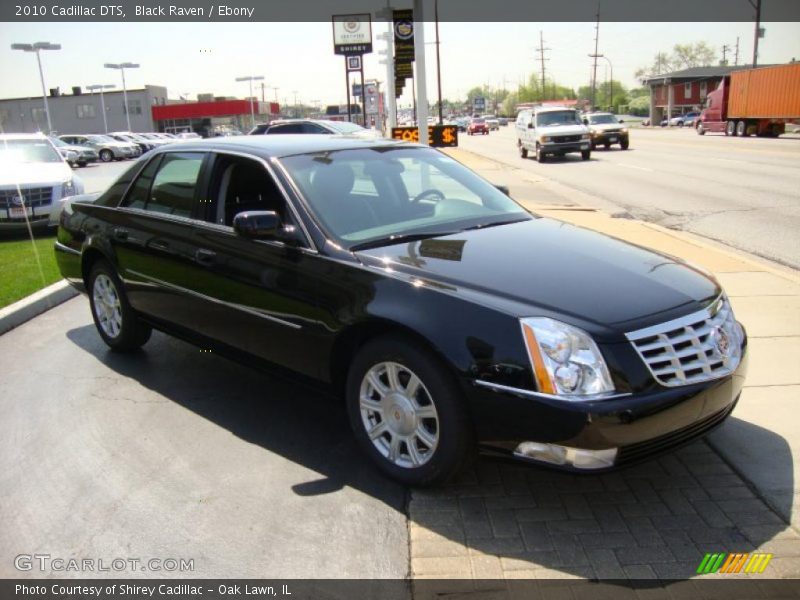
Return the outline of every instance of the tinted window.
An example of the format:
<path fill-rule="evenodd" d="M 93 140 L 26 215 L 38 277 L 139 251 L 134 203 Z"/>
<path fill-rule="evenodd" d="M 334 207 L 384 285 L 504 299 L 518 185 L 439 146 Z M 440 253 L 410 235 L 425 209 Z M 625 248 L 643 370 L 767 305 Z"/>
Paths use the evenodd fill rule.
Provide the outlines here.
<path fill-rule="evenodd" d="M 290 134 L 303 133 L 303 124 L 299 123 L 292 123 L 294 124 L 277 125 L 271 128 L 266 132 L 269 134 Z"/>
<path fill-rule="evenodd" d="M 133 179 L 142 167 L 141 163 L 137 162 L 130 166 L 108 189 L 95 203 L 106 206 L 115 206 L 119 205 L 121 199 Z M 151 162 L 158 163 L 157 159 Z"/>
<path fill-rule="evenodd" d="M 145 168 L 131 187 L 127 196 L 121 206 L 132 208 L 145 209 L 150 192 L 154 176 L 160 162 L 160 157 L 154 157 Z M 124 175 L 115 185 L 123 185 Z"/>
<path fill-rule="evenodd" d="M 304 123 L 302 126 L 302 132 L 309 134 L 327 134 L 331 132 L 323 128 L 318 125 L 310 123 Z"/>
<path fill-rule="evenodd" d="M 152 185 L 150 197 L 144 210 L 166 213 L 179 216 L 189 217 L 191 213 L 197 180 L 204 156 L 200 153 L 171 153 L 164 156 Z"/>

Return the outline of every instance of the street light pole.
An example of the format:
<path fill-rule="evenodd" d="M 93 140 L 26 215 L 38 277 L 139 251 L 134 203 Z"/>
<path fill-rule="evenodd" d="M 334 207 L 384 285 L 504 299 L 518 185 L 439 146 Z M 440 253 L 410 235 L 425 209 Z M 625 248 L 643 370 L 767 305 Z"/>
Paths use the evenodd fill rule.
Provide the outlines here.
<path fill-rule="evenodd" d="M 127 131 L 132 131 L 130 120 L 130 115 L 127 97 L 127 93 L 125 75 L 125 69 L 132 69 L 139 68 L 140 64 L 136 63 L 124 62 L 126 63 L 105 63 L 103 67 L 107 68 L 121 70 L 123 89 L 123 94 L 124 110 L 126 117 Z"/>
<path fill-rule="evenodd" d="M 242 77 L 237 77 L 234 81 L 240 82 L 245 81 L 249 81 L 249 96 L 251 119 L 251 126 L 255 129 L 255 114 L 253 100 L 252 81 L 260 81 L 265 78 L 262 76 L 244 76 Z"/>
<path fill-rule="evenodd" d="M 103 90 L 106 89 L 115 88 L 116 86 L 112 84 L 103 85 L 99 84 L 96 84 L 87 86 L 88 91 L 100 90 L 101 109 L 103 118 L 104 128 L 104 132 L 108 133 L 107 119 L 104 101 L 104 94 Z"/>
<path fill-rule="evenodd" d="M 47 122 L 48 134 L 52 132 L 52 126 L 47 97 L 47 93 L 43 74 L 43 70 L 40 57 L 40 50 L 61 50 L 61 44 L 53 44 L 49 42 L 37 42 L 32 44 L 15 43 L 11 45 L 11 49 L 20 50 L 27 52 L 33 52 L 36 54 L 43 96 L 43 100 Z"/>
<path fill-rule="evenodd" d="M 587 56 L 597 59 L 598 58 L 603 58 L 608 62 L 610 71 L 610 102 L 611 112 L 613 112 L 613 66 L 609 58 L 602 54 L 591 54 Z"/>

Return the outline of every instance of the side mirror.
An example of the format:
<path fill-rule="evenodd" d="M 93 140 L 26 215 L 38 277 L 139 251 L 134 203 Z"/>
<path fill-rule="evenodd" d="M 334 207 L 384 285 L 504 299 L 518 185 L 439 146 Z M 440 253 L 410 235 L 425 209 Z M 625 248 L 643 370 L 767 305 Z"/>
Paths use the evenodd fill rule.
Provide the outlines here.
<path fill-rule="evenodd" d="M 499 184 L 495 184 L 495 186 L 494 187 L 506 195 L 506 196 L 510 196 L 510 192 L 508 186 Z"/>
<path fill-rule="evenodd" d="M 531 122 L 532 123 L 528 123 L 527 127 L 529 128 L 527 129 L 532 129 L 534 128 L 534 124 Z"/>
<path fill-rule="evenodd" d="M 293 243 L 299 240 L 294 226 L 284 226 L 279 216 L 273 211 L 245 211 L 235 215 L 233 222 L 233 229 L 238 235 L 250 239 L 273 240 L 288 243 Z"/>
<path fill-rule="evenodd" d="M 583 120 L 583 124 L 588 126 L 589 124 L 589 123 L 588 119 L 584 118 Z"/>
<path fill-rule="evenodd" d="M 620 123 L 624 123 L 625 122 L 624 119 L 618 119 L 619 124 Z"/>

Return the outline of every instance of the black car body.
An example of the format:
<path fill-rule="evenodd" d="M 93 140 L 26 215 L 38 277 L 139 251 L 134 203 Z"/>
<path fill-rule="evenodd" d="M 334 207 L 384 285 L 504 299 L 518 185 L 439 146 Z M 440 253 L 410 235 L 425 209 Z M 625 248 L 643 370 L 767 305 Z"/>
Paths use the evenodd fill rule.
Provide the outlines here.
<path fill-rule="evenodd" d="M 446 155 L 418 145 L 332 136 L 253 136 L 182 144 L 151 151 L 96 200 L 74 200 L 63 211 L 55 251 L 62 276 L 89 295 L 100 334 L 113 349 L 129 349 L 143 344 L 153 327 L 232 356 L 247 356 L 325 383 L 346 396 L 356 436 L 385 472 L 415 485 L 440 481 L 458 467 L 476 439 L 482 450 L 576 470 L 597 470 L 627 464 L 691 440 L 715 427 L 730 413 L 742 388 L 746 366 L 746 338 L 718 284 L 706 273 L 683 262 L 577 227 L 528 213 L 495 188 Z M 414 213 L 405 223 L 436 223 L 411 229 L 384 226 L 398 210 Z M 424 163 L 432 189 L 414 188 L 417 166 Z"/>

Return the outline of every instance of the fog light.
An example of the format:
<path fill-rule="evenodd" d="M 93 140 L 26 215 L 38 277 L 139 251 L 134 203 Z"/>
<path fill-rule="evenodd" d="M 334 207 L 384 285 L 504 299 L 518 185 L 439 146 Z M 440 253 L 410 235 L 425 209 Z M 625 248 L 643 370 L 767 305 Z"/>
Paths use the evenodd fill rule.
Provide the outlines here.
<path fill-rule="evenodd" d="M 585 470 L 603 469 L 613 467 L 618 452 L 617 448 L 597 450 L 573 448 L 560 445 L 526 441 L 519 444 L 515 450 L 513 455 L 549 464 L 561 466 L 569 466 L 576 469 Z"/>

